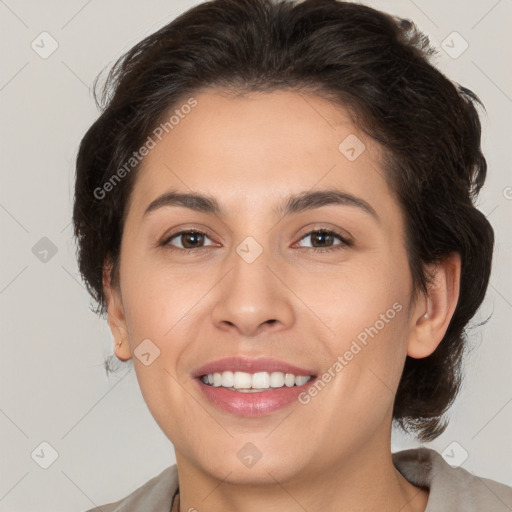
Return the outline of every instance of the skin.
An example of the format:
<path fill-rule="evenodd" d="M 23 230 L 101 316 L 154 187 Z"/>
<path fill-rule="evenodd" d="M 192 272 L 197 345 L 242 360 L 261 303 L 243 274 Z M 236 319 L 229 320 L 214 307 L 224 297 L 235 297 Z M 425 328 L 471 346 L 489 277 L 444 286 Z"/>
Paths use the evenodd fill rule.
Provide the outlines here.
<path fill-rule="evenodd" d="M 379 145 L 357 129 L 344 109 L 314 95 L 280 91 L 235 97 L 211 89 L 195 96 L 199 104 L 146 156 L 132 193 L 122 238 L 119 288 L 110 287 L 108 264 L 104 268 L 104 286 L 116 357 L 129 360 L 142 340 L 149 338 L 161 353 L 148 367 L 134 357 L 137 379 L 151 414 L 174 445 L 179 474 L 180 510 L 251 511 L 425 511 L 429 491 L 411 485 L 392 465 L 390 441 L 393 403 L 406 355 L 419 358 L 431 354 L 444 336 L 459 295 L 460 259 L 456 253 L 432 269 L 437 277 L 428 294 L 411 301 L 412 285 L 405 246 L 403 214 L 384 178 Z M 348 349 L 356 336 L 377 321 L 396 302 L 404 307 L 307 405 L 295 404 L 263 417 L 245 418 L 221 411 L 203 397 L 190 373 L 207 362 L 232 355 L 273 357 L 322 374 Z M 334 187 L 368 202 L 379 218 L 351 205 L 329 205 L 283 217 L 272 212 L 290 194 Z M 213 195 L 225 212 L 217 215 L 166 205 L 144 217 L 145 208 L 157 197 L 170 189 Z M 262 246 L 263 253 L 250 265 L 236 253 L 236 247 L 249 235 Z M 350 134 L 354 133 L 367 147 L 357 159 L 350 162 L 337 146 Z M 306 234 L 318 228 L 338 230 L 353 241 L 353 246 L 343 246 L 338 238 L 324 242 Z M 251 469 L 240 462 L 236 453 L 249 441 L 263 454 Z M 200 242 L 180 235 L 163 247 L 159 242 L 184 229 L 194 228 L 208 234 Z M 189 247 L 207 247 L 202 252 L 185 254 L 180 248 L 189 242 Z M 314 247 L 339 246 L 332 252 L 313 252 Z"/>

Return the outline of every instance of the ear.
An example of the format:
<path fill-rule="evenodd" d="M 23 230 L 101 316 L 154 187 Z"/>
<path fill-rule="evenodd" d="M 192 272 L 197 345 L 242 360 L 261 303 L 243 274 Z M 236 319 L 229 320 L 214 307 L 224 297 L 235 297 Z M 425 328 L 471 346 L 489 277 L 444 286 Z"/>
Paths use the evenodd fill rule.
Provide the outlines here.
<path fill-rule="evenodd" d="M 423 296 L 416 304 L 413 311 L 411 333 L 408 345 L 407 355 L 413 358 L 424 358 L 433 353 L 444 337 L 458 302 L 460 286 L 461 261 L 459 253 L 453 253 L 438 264 L 429 265 L 427 269 L 433 277 L 433 281 L 428 287 L 428 294 Z"/>
<path fill-rule="evenodd" d="M 124 361 L 131 359 L 132 355 L 130 351 L 128 331 L 124 313 L 124 308 L 122 303 L 120 290 L 111 284 L 111 271 L 112 265 L 108 263 L 103 266 L 102 283 L 107 305 L 108 322 L 114 339 L 114 353 L 119 360 Z"/>

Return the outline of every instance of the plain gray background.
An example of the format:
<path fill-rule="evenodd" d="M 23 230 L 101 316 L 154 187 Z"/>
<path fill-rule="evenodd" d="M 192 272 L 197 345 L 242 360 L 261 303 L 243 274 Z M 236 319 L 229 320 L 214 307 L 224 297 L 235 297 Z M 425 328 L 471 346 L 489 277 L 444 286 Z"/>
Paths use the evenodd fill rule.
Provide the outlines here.
<path fill-rule="evenodd" d="M 0 511 L 80 511 L 121 498 L 174 462 L 173 448 L 146 408 L 130 362 L 108 378 L 103 365 L 105 357 L 112 353 L 112 338 L 106 322 L 90 311 L 90 301 L 77 272 L 71 223 L 75 157 L 79 141 L 98 114 L 89 89 L 96 75 L 123 52 L 197 2 L 185 1 L 55 0 L 45 1 L 0 0 L 0 29 L 2 48 L 0 91 L 2 186 L 0 196 L 0 219 L 2 230 L 2 262 L 0 280 L 1 340 L 0 451 Z M 476 321 L 492 316 L 488 324 L 470 330 L 472 350 L 466 361 L 464 387 L 451 411 L 451 422 L 446 432 L 429 445 L 473 473 L 512 485 L 512 342 L 512 288 L 511 265 L 512 177 L 510 172 L 512 140 L 512 76 L 511 0 L 450 1 L 433 0 L 380 0 L 365 4 L 414 20 L 440 50 L 434 61 L 448 76 L 475 91 L 486 105 L 487 115 L 483 117 L 483 145 L 489 167 L 488 180 L 478 204 L 494 226 L 497 240 L 491 286 Z M 395 432 L 393 436 L 393 451 L 419 444 Z"/>

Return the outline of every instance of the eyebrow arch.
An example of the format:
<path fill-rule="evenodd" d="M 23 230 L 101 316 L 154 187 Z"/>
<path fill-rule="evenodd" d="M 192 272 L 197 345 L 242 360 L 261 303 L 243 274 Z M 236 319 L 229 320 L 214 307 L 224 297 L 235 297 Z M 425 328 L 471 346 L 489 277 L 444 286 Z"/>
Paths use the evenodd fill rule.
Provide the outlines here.
<path fill-rule="evenodd" d="M 357 208 L 379 221 L 379 217 L 373 207 L 368 203 L 362 199 L 336 189 L 324 189 L 326 190 L 308 191 L 287 197 L 283 203 L 273 210 L 274 214 L 281 217 L 291 214 L 322 207 L 329 205 L 343 205 Z M 144 212 L 143 216 L 163 207 L 171 207 L 176 206 L 190 209 L 201 212 L 223 216 L 223 211 L 216 199 L 210 196 L 196 193 L 183 193 L 171 190 L 161 195 L 151 202 Z"/>

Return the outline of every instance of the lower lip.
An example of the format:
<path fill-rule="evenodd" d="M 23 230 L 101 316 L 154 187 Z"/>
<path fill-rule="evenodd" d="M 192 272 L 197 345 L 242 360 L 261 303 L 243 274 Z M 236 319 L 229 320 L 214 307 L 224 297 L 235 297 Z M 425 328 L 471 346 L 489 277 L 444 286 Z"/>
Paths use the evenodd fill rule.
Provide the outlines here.
<path fill-rule="evenodd" d="M 221 387 L 216 387 L 204 384 L 201 379 L 197 379 L 201 390 L 209 401 L 221 409 L 228 412 L 239 416 L 248 417 L 255 417 L 268 415 L 276 411 L 284 408 L 298 401 L 298 396 L 308 388 L 316 379 L 312 377 L 306 384 L 299 386 L 276 388 L 271 389 L 267 391 L 246 393 L 234 391 Z"/>

